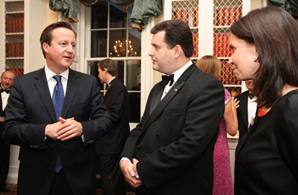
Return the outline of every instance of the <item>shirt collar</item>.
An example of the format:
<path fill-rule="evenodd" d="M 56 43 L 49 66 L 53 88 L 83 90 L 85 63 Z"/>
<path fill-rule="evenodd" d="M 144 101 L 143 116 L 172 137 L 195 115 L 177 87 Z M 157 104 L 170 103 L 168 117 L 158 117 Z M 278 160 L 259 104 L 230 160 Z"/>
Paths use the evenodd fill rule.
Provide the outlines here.
<path fill-rule="evenodd" d="M 111 85 L 111 82 L 117 77 L 112 77 L 110 81 L 109 80 L 108 85 Z"/>
<path fill-rule="evenodd" d="M 58 75 L 56 74 L 52 71 L 49 69 L 47 65 L 45 65 L 45 72 L 47 80 L 48 81 L 54 77 L 52 76 Z M 67 70 L 60 74 L 61 76 L 67 80 L 68 80 L 69 72 L 69 67 Z"/>
<path fill-rule="evenodd" d="M 190 59 L 186 64 L 179 69 L 174 72 L 173 75 L 174 73 L 174 84 L 176 82 L 185 71 L 186 69 L 190 67 L 193 63 Z"/>

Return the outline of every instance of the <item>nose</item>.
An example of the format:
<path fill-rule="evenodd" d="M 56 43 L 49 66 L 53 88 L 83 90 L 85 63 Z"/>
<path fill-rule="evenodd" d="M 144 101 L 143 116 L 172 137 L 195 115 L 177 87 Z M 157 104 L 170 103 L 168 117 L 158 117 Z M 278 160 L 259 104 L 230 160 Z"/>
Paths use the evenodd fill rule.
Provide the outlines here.
<path fill-rule="evenodd" d="M 230 66 L 231 69 L 234 69 L 235 67 L 235 65 L 232 58 L 231 56 L 227 62 L 228 66 Z"/>
<path fill-rule="evenodd" d="M 67 48 L 67 52 L 72 52 L 70 53 L 74 52 L 75 49 L 73 45 L 69 44 Z"/>
<path fill-rule="evenodd" d="M 150 57 L 153 56 L 153 48 L 151 47 L 148 54 Z"/>

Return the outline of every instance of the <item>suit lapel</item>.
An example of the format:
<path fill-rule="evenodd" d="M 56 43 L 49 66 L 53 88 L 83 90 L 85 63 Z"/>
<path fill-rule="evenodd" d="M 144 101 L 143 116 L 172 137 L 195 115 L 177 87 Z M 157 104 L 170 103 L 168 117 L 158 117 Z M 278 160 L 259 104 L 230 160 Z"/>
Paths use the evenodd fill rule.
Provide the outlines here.
<path fill-rule="evenodd" d="M 35 88 L 36 88 L 43 103 L 48 111 L 48 112 L 50 116 L 54 123 L 55 121 L 56 123 L 56 117 L 54 108 L 49 90 L 48 84 L 47 81 L 45 74 L 44 68 L 39 71 L 37 76 L 35 78 L 35 84 L 34 82 Z"/>
<path fill-rule="evenodd" d="M 247 142 L 247 140 L 252 134 L 255 130 L 259 121 L 259 119 L 256 115 L 254 123 L 252 126 L 252 127 L 249 128 L 248 133 L 247 131 L 239 141 L 237 145 L 236 151 L 235 155 L 236 159 L 237 160 L 240 153 L 242 149 L 245 145 Z"/>
<path fill-rule="evenodd" d="M 78 79 L 78 75 L 73 70 L 69 69 L 69 76 L 67 84 L 66 94 L 64 99 L 64 103 L 61 116 L 64 117 L 66 117 L 66 115 L 72 104 L 72 103 L 77 91 L 78 83 L 77 85 Z"/>
<path fill-rule="evenodd" d="M 240 107 L 241 109 L 243 119 L 246 126 L 248 129 L 248 93 L 246 94 L 245 95 L 242 100 L 243 106 Z"/>
<path fill-rule="evenodd" d="M 110 93 L 112 90 L 115 84 L 115 82 L 116 82 L 118 81 L 114 81 L 118 78 L 114 78 L 110 83 L 110 85 L 103 98 L 104 98 L 104 101 L 109 97 Z M 119 82 L 121 82 L 120 79 Z"/>
<path fill-rule="evenodd" d="M 145 131 L 151 123 L 155 120 L 156 120 L 166 107 L 171 101 L 179 92 L 183 87 L 185 84 L 185 82 L 194 71 L 196 69 L 197 69 L 195 65 L 193 63 L 181 76 L 170 90 L 166 96 L 158 103 L 156 108 L 154 109 L 152 113 L 149 117 L 147 121 L 146 120 L 143 127 Z"/>
<path fill-rule="evenodd" d="M 154 92 L 155 94 L 152 98 L 152 100 L 150 104 L 150 116 L 152 113 L 160 102 L 161 102 L 161 98 L 163 93 L 164 87 L 160 82 L 159 85 L 157 87 L 156 92 Z"/>

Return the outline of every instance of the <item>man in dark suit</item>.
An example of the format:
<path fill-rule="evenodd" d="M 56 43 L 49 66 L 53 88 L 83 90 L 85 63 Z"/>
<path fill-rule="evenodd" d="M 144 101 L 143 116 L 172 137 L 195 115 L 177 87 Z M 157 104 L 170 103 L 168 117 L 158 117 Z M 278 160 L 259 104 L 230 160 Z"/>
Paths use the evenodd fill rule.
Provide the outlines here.
<path fill-rule="evenodd" d="M 120 154 L 122 151 L 126 140 L 130 132 L 129 125 L 129 115 L 128 111 L 129 97 L 127 90 L 122 81 L 117 78 L 118 74 L 118 66 L 113 60 L 109 59 L 105 59 L 98 63 L 98 76 L 102 83 L 106 84 L 107 88 L 106 93 L 104 97 L 104 103 L 108 110 L 111 116 L 113 127 L 109 132 L 109 133 L 101 137 L 96 143 L 96 151 L 98 155 L 100 176 L 101 177 L 103 193 L 105 195 L 124 195 L 126 194 L 124 178 L 122 174 L 119 166 Z"/>
<path fill-rule="evenodd" d="M 9 71 L 4 71 L 1 76 L 1 85 L 0 89 L 1 93 L 0 104 L 0 129 L 2 128 L 5 116 L 5 110 L 7 103 L 7 101 L 10 95 L 10 90 L 13 84 L 15 75 L 13 72 Z M 8 174 L 9 168 L 9 161 L 10 145 L 1 140 L 1 133 L 0 135 L 0 191 L 3 192 L 8 192 L 9 190 L 10 189 L 6 188 L 5 182 Z"/>
<path fill-rule="evenodd" d="M 247 132 L 250 125 L 252 125 L 253 122 L 255 117 L 257 107 L 256 98 L 251 92 L 251 91 L 253 88 L 253 80 L 246 80 L 245 83 L 248 90 L 244 92 L 237 96 L 235 97 L 240 101 L 239 103 L 239 107 L 237 108 L 238 124 L 239 135 L 239 139 L 241 139 L 246 132 Z"/>
<path fill-rule="evenodd" d="M 103 103 L 98 84 L 95 77 L 74 71 L 69 68 L 75 58 L 76 36 L 70 24 L 66 22 L 57 22 L 46 27 L 42 33 L 40 39 L 42 50 L 46 60 L 46 64 L 44 68 L 16 78 L 11 93 L 6 111 L 6 119 L 2 131 L 3 138 L 12 144 L 20 145 L 18 185 L 18 195 L 38 194 L 47 195 L 72 195 L 70 194 L 78 195 L 95 194 L 96 188 L 94 154 L 94 144 L 96 138 L 107 132 L 107 129 L 111 127 L 111 122 L 109 114 Z"/>
<path fill-rule="evenodd" d="M 164 80 L 156 84 L 150 92 L 144 114 L 141 121 L 131 133 L 127 140 L 123 151 L 120 166 L 127 182 L 136 189 L 136 194 L 186 194 L 190 195 L 195 194 L 212 194 L 213 179 L 213 151 L 215 142 L 218 134 L 219 124 L 223 116 L 224 108 L 224 92 L 222 84 L 217 80 L 199 70 L 190 59 L 193 53 L 193 45 L 192 34 L 187 24 L 180 20 L 169 20 L 157 24 L 151 31 L 153 38 L 151 42 L 152 47 L 149 53 L 153 63 L 153 69 L 160 72 L 171 76 L 164 76 Z"/>

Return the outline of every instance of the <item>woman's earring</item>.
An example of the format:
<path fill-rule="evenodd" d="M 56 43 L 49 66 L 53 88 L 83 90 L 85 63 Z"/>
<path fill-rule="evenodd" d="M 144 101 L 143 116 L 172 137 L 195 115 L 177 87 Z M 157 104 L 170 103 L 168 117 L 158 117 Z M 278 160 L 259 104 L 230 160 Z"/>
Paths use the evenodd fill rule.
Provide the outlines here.
<path fill-rule="evenodd" d="M 258 55 L 254 57 L 254 62 L 257 62 L 258 60 Z"/>

